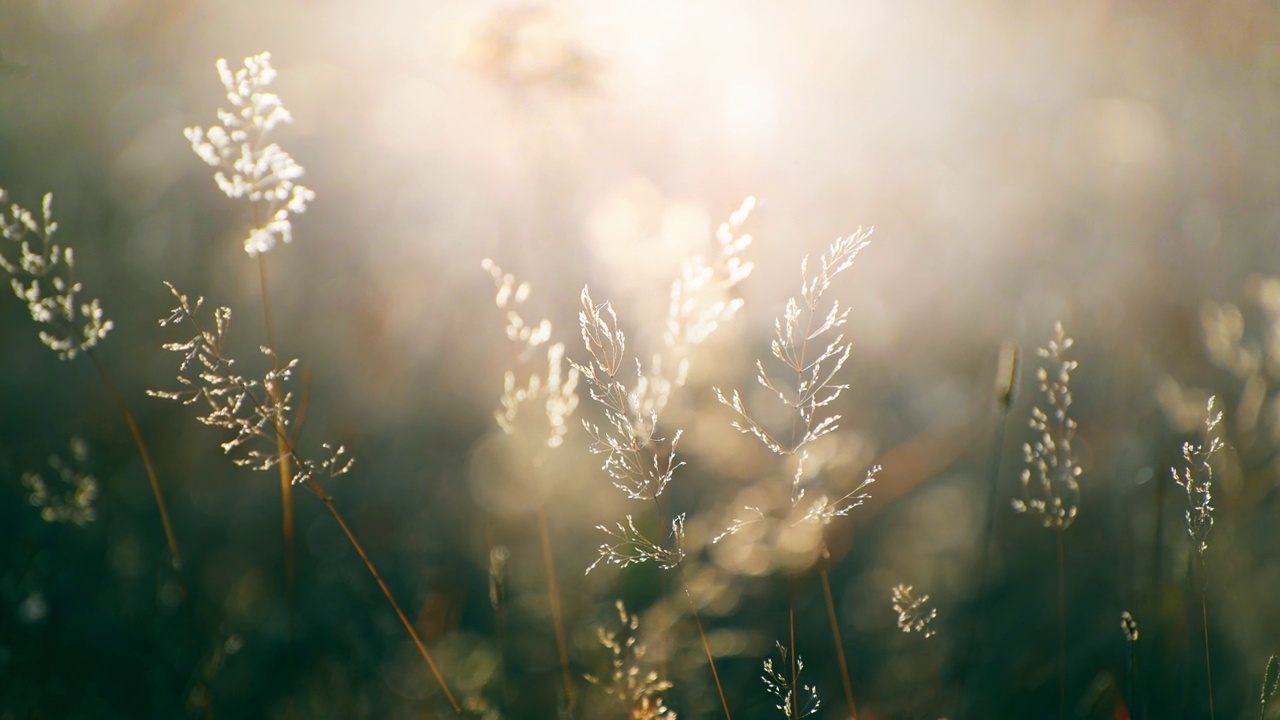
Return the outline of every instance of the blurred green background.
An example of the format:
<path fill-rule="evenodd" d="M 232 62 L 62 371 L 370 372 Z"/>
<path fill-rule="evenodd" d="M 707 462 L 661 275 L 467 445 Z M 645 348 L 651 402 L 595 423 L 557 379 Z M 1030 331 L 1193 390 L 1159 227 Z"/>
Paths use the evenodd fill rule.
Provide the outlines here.
<path fill-rule="evenodd" d="M 161 281 L 233 309 L 231 354 L 260 372 L 263 329 L 257 264 L 241 250 L 249 208 L 221 195 L 181 134 L 226 103 L 212 63 L 269 50 L 280 76 L 273 87 L 296 120 L 273 136 L 303 165 L 318 199 L 294 223 L 295 242 L 266 256 L 280 354 L 301 359 L 310 380 L 303 444 L 344 443 L 357 465 L 330 490 L 460 693 L 517 718 L 557 717 L 559 675 L 534 512 L 546 501 L 576 678 L 608 663 L 594 627 L 614 623 L 620 597 L 669 648 L 670 706 L 684 717 L 717 717 L 719 707 L 690 618 L 660 621 L 688 606 L 653 567 L 583 573 L 601 539 L 594 525 L 619 520 L 629 507 L 603 474 L 575 417 L 550 484 L 533 485 L 492 418 L 510 355 L 483 256 L 533 283 L 532 305 L 580 361 L 575 312 L 581 287 L 614 303 L 637 355 L 657 348 L 671 279 L 747 194 L 756 196 L 745 310 L 708 345 L 662 422 L 686 432 L 670 501 L 702 543 L 720 530 L 756 483 L 781 480 L 759 448 L 733 431 L 710 387 L 749 389 L 785 299 L 796 292 L 800 259 L 861 226 L 876 226 L 875 241 L 833 291 L 853 310 L 841 429 L 825 446 L 854 483 L 871 462 L 885 466 L 870 503 L 830 527 L 833 587 L 862 718 L 955 718 L 963 687 L 972 718 L 1053 718 L 1059 705 L 1054 537 L 1011 509 L 1035 403 L 1034 353 L 1060 318 L 1077 341 L 1074 392 L 1083 487 L 1079 521 L 1067 531 L 1067 716 L 1119 718 L 1125 692 L 1133 718 L 1209 717 L 1197 592 L 1190 581 L 1183 494 L 1168 478 L 1210 392 L 1228 412 L 1207 592 L 1217 716 L 1256 718 L 1263 665 L 1280 646 L 1276 413 L 1270 372 L 1280 371 L 1280 328 L 1261 277 L 1280 273 L 1280 9 L 1267 2 L 808 2 L 534 2 L 6 0 L 0 4 L 0 186 L 27 208 L 52 191 L 61 240 L 77 249 L 77 273 L 116 325 L 97 351 L 137 415 L 171 506 L 193 602 L 181 603 L 142 464 L 110 395 L 88 360 L 57 361 L 16 298 L 0 306 L 0 718 L 200 717 L 196 678 L 207 678 L 216 717 L 446 717 L 448 709 L 388 605 L 320 502 L 298 492 L 297 642 L 290 643 L 277 479 L 234 466 L 189 409 L 143 394 L 175 387 L 176 357 L 159 346 L 180 336 L 156 325 L 173 304 Z M 790 582 L 776 572 L 744 573 L 725 553 L 701 552 L 690 562 L 735 718 L 778 716 L 759 679 L 760 663 L 785 636 Z M 19 479 L 68 451 L 82 437 L 100 490 L 94 521 L 83 527 L 43 523 Z M 797 647 L 825 701 L 819 717 L 842 718 L 843 696 L 818 582 L 808 574 L 796 581 Z M 1240 307 L 1239 329 L 1210 312 L 1212 335 L 1262 354 L 1260 373 L 1242 379 L 1205 353 L 1203 309 L 1211 301 Z M 940 610 L 932 639 L 897 631 L 889 590 L 909 582 Z M 992 389 L 1000 346 L 1022 347 L 1020 393 L 1004 419 Z M 576 717 L 626 716 L 584 680 Z M 978 577 L 990 482 L 999 491 L 988 577 Z M 507 550 L 501 621 L 490 601 L 490 554 Z M 1132 666 L 1118 618 L 1127 609 L 1140 625 Z M 600 417 L 584 397 L 578 417 Z"/>

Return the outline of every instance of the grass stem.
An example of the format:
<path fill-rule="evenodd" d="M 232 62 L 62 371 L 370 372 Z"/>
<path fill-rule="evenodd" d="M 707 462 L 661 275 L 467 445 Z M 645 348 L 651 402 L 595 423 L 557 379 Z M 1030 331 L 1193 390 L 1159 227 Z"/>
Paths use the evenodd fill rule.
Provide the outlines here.
<path fill-rule="evenodd" d="M 1064 531 L 1060 529 L 1056 531 L 1057 541 L 1057 575 L 1058 581 L 1057 596 L 1059 627 L 1059 651 L 1058 655 L 1059 675 L 1059 720 L 1065 720 L 1067 663 L 1066 659 L 1066 616 Z"/>
<path fill-rule="evenodd" d="M 986 516 L 981 541 L 977 579 L 979 599 L 985 590 L 995 529 L 995 520 L 998 506 L 1000 478 L 1002 474 L 1007 422 L 1016 384 L 1017 363 L 1016 346 L 1010 346 L 1015 349 L 1009 352 L 1009 370 L 998 374 L 1008 376 L 997 397 L 1000 407 L 991 453 L 992 463 L 986 508 Z M 973 669 L 980 624 L 978 613 L 974 612 L 969 621 L 963 651 L 964 663 L 963 668 L 964 676 L 961 685 L 958 718 L 968 718 L 969 687 L 973 679 Z"/>
<path fill-rule="evenodd" d="M 829 622 L 836 651 L 838 664 L 841 672 L 841 679 L 848 709 L 848 717 L 852 720 L 856 720 L 857 712 L 847 660 L 834 603 L 827 564 L 831 561 L 829 553 L 824 547 L 825 560 L 819 571 Z"/>
<path fill-rule="evenodd" d="M 189 592 L 181 575 L 182 558 L 165 498 L 161 487 L 148 449 L 141 435 L 139 427 L 122 394 L 115 382 L 92 349 L 87 349 L 87 353 L 118 408 L 121 412 L 140 455 L 160 517 L 170 556 L 171 564 L 175 572 L 180 589 L 185 599 Z"/>
<path fill-rule="evenodd" d="M 1207 614 L 1207 588 L 1208 584 L 1207 565 L 1202 556 L 1201 565 L 1202 584 L 1200 595 L 1200 604 L 1202 613 L 1202 622 L 1206 671 L 1206 678 L 1210 716 L 1210 720 L 1215 720 L 1215 709 L 1210 647 L 1209 630 Z"/>
<path fill-rule="evenodd" d="M 551 611 L 567 706 L 572 709 L 575 703 L 575 699 L 568 655 L 567 641 L 558 583 L 554 561 L 548 520 L 545 506 L 539 506 L 537 516 L 544 566 L 548 582 L 548 599 Z"/>
<path fill-rule="evenodd" d="M 800 718 L 800 688 L 798 680 L 799 673 L 797 659 L 798 654 L 796 646 L 795 627 L 795 585 L 793 581 L 790 595 L 788 609 L 788 617 L 790 652 L 788 657 L 791 682 L 790 703 L 791 707 L 787 712 L 788 718 Z"/>
<path fill-rule="evenodd" d="M 285 548 L 286 592 L 290 645 L 296 638 L 296 577 L 292 475 L 290 456 L 290 441 L 284 425 L 284 419 L 278 412 L 274 419 L 277 450 L 279 461 L 278 468 L 282 502 L 282 532 Z M 272 361 L 273 371 L 279 370 L 267 277 L 265 253 L 257 253 L 267 344 Z M 274 383 L 269 383 L 266 389 L 273 404 L 278 406 L 280 401 L 279 387 Z M 255 206 L 255 227 L 257 222 Z"/>
<path fill-rule="evenodd" d="M 308 486 L 321 500 L 334 518 L 368 570 L 371 574 L 412 640 L 415 646 L 427 664 L 455 713 L 461 715 L 462 709 L 446 682 L 433 657 L 363 547 L 351 530 L 322 484 L 313 476 L 308 481 Z"/>
<path fill-rule="evenodd" d="M 136 420 L 119 388 L 94 351 L 90 347 L 86 352 L 124 418 L 132 438 L 139 452 L 160 517 L 170 557 L 170 564 L 183 603 L 189 614 L 193 612 L 191 605 L 191 596 L 184 579 L 182 557 L 165 497 L 157 476 L 151 457 Z M 206 681 L 202 678 L 197 681 L 197 688 L 206 720 L 213 720 L 213 709 Z"/>
<path fill-rule="evenodd" d="M 726 720 L 732 720 L 726 697 L 701 617 L 688 586 L 681 574 L 680 581 L 698 629 L 702 645 L 710 667 Z"/>

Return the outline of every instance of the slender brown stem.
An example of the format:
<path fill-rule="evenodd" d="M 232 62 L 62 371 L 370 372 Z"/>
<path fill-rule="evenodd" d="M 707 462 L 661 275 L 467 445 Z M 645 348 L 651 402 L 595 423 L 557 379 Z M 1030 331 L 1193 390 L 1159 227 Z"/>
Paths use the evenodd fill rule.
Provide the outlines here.
<path fill-rule="evenodd" d="M 97 371 L 103 380 L 118 408 L 124 416 L 126 424 L 137 447 L 159 512 L 166 541 L 181 592 L 186 598 L 187 589 L 181 575 L 182 558 L 165 499 L 148 450 L 135 419 L 118 387 L 112 377 L 101 363 L 91 348 L 87 353 Z"/>
<path fill-rule="evenodd" d="M 698 629 L 702 645 L 710 667 L 726 720 L 732 720 L 726 697 L 715 663 L 713 655 L 700 614 L 692 597 L 691 591 L 681 575 L 680 581 Z"/>
<path fill-rule="evenodd" d="M 325 489 L 313 472 L 307 472 L 306 485 L 323 501 L 372 575 L 431 670 L 455 712 L 461 716 L 461 708 L 450 690 L 433 658 L 365 551 L 348 526 Z M 298 457 L 292 441 L 280 425 L 274 425 L 277 447 L 283 447 L 287 457 L 295 464 L 312 469 Z M 265 404 L 250 391 L 247 385 L 240 385 L 247 401 L 253 404 L 258 413 L 265 414 Z M 187 319 L 201 337 L 208 337 L 195 319 L 188 312 Z M 227 362 L 213 349 L 214 356 L 221 362 Z"/>
<path fill-rule="evenodd" d="M 135 418 L 113 378 L 91 348 L 87 354 L 103 381 L 124 419 L 140 455 L 161 520 L 175 580 L 184 605 L 191 610 L 191 596 L 182 574 L 182 558 L 165 498 L 147 447 Z M 210 695 L 206 682 L 202 678 L 197 681 L 197 687 L 206 720 L 214 720 Z"/>
<path fill-rule="evenodd" d="M 1066 630 L 1065 570 L 1064 531 L 1058 529 L 1057 534 L 1058 608 L 1059 626 L 1059 720 L 1065 719 L 1066 689 Z"/>
<path fill-rule="evenodd" d="M 849 713 L 848 717 L 852 720 L 856 720 L 857 712 L 846 655 L 842 639 L 829 578 L 829 572 L 826 564 L 829 560 L 829 553 L 827 559 L 820 568 L 820 575 L 828 617 L 837 654 L 837 658 L 841 674 L 841 678 Z"/>
<path fill-rule="evenodd" d="M 310 487 L 326 506 L 373 577 L 431 671 L 456 714 L 461 715 L 462 709 L 447 684 L 432 655 L 385 582 L 381 575 L 347 524 L 328 493 L 318 479 L 312 477 L 307 481 Z"/>
<path fill-rule="evenodd" d="M 993 464 L 988 494 L 978 573 L 979 597 L 985 589 L 998 504 L 999 482 L 1002 473 L 1006 427 L 1013 390 L 1015 369 L 1011 369 L 1006 389 L 999 398 L 1001 407 L 992 448 Z M 980 619 L 978 612 L 972 612 L 969 620 L 963 652 L 964 661 L 958 717 L 963 719 L 968 717 L 967 706 L 978 639 Z"/>
<path fill-rule="evenodd" d="M 206 720 L 213 720 L 213 714 L 210 696 L 207 685 L 201 680 L 198 686 L 198 690 L 200 694 L 202 708 L 204 712 Z"/>
<path fill-rule="evenodd" d="M 1201 566 L 1202 584 L 1200 596 L 1202 616 L 1202 622 L 1204 641 L 1204 648 L 1206 667 L 1206 675 L 1210 716 L 1210 720 L 1214 720 L 1215 715 L 1214 704 L 1214 695 L 1210 653 L 1209 629 L 1207 615 L 1207 565 L 1202 558 Z"/>
<path fill-rule="evenodd" d="M 285 544 L 286 585 L 290 644 L 296 637 L 296 577 L 292 475 L 290 457 L 290 444 L 282 415 L 278 411 L 275 417 L 277 454 L 279 458 L 278 468 L 282 501 L 282 532 Z M 267 278 L 265 253 L 258 252 L 257 256 L 267 342 L 274 371 L 279 371 Z M 275 408 L 280 406 L 280 394 L 278 386 L 273 382 L 266 387 Z"/>
<path fill-rule="evenodd" d="M 566 703 L 571 710 L 575 702 L 572 679 L 569 663 L 566 634 L 564 624 L 560 597 L 546 510 L 545 506 L 539 506 L 537 516 L 545 570 L 548 580 L 548 598 L 551 611 L 556 642 L 562 673 L 562 678 L 566 695 Z"/>
<path fill-rule="evenodd" d="M 795 616 L 794 607 L 795 585 L 792 581 L 788 610 L 788 616 L 790 651 L 788 658 L 790 666 L 791 685 L 790 700 L 791 710 L 786 714 L 791 718 L 800 718 L 800 688 L 798 680 L 798 670 L 797 653 L 795 634 Z"/>

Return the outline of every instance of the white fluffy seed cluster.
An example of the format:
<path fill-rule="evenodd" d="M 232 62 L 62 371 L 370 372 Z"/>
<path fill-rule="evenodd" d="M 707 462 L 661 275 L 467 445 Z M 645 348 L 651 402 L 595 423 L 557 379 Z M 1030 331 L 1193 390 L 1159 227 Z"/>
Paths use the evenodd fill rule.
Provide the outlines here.
<path fill-rule="evenodd" d="M 265 204 L 265 220 L 255 211 L 255 225 L 244 240 L 245 251 L 252 256 L 271 250 L 278 240 L 287 243 L 292 240 L 291 214 L 302 214 L 315 196 L 314 192 L 296 181 L 304 175 L 304 169 L 276 143 L 266 141 L 267 135 L 279 124 L 292 122 L 292 118 L 276 94 L 265 91 L 277 74 L 270 64 L 270 54 L 265 52 L 245 59 L 243 68 L 232 72 L 224 58 L 215 64 L 233 111 L 218 109 L 219 124 L 208 128 L 188 127 L 183 131 L 197 156 L 216 170 L 214 178 L 219 188 L 230 198 L 246 198 L 258 208 L 258 204 Z"/>

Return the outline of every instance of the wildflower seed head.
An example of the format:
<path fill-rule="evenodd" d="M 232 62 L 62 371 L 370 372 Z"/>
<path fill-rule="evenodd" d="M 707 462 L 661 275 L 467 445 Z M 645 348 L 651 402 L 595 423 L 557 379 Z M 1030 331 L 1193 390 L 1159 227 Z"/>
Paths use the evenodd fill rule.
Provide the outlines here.
<path fill-rule="evenodd" d="M 255 207 L 255 219 L 262 212 L 260 224 L 250 230 L 244 241 L 245 251 L 251 255 L 269 251 L 279 241 L 287 243 L 292 241 L 291 214 L 303 214 L 315 196 L 312 190 L 296 182 L 305 171 L 286 151 L 266 139 L 271 130 L 283 123 L 292 123 L 292 117 L 275 94 L 265 91 L 277 75 L 270 63 L 270 53 L 262 53 L 245 59 L 244 67 L 233 72 L 224 58 L 217 61 L 216 68 L 234 111 L 218 110 L 219 124 L 209 128 L 189 127 L 183 131 L 196 155 L 208 165 L 217 168 L 214 177 L 219 188 L 230 198 L 247 198 Z"/>
<path fill-rule="evenodd" d="M 1031 514 L 1038 517 L 1046 528 L 1063 531 L 1072 524 L 1078 512 L 1079 490 L 1078 478 L 1084 473 L 1075 456 L 1072 445 L 1078 424 L 1068 414 L 1072 401 L 1070 386 L 1071 375 L 1079 363 L 1065 357 L 1065 352 L 1075 344 L 1066 334 L 1060 321 L 1055 326 L 1055 333 L 1046 346 L 1038 350 L 1038 355 L 1047 362 L 1037 370 L 1038 385 L 1046 398 L 1048 410 L 1034 406 L 1028 425 L 1040 434 L 1038 439 L 1024 444 L 1024 455 L 1028 466 L 1020 476 L 1024 497 L 1012 501 L 1014 512 Z"/>
<path fill-rule="evenodd" d="M 668 440 L 657 435 L 658 410 L 670 388 L 659 372 L 646 372 L 635 358 L 636 383 L 629 389 L 619 377 L 626 357 L 624 333 L 619 329 L 616 313 L 608 302 L 596 304 L 585 286 L 581 294 L 580 329 L 584 345 L 592 360 L 587 363 L 571 362 L 571 366 L 586 380 L 591 398 L 601 406 L 607 420 L 603 427 L 584 419 L 583 424 L 592 439 L 591 453 L 606 455 L 603 468 L 617 487 L 633 499 L 652 500 L 661 495 L 682 463 L 675 462 L 675 450 L 681 436 L 679 430 Z"/>
<path fill-rule="evenodd" d="M 673 385 L 679 386 L 685 383 L 691 354 L 715 331 L 732 320 L 744 304 L 737 287 L 749 277 L 755 264 L 742 258 L 742 254 L 752 243 L 752 235 L 740 232 L 756 202 L 754 197 L 748 197 L 726 222 L 721 223 L 715 234 L 716 254 L 709 259 L 700 253 L 684 261 L 680 277 L 671 285 L 668 313 L 663 339 L 668 358 L 666 362 Z"/>
<path fill-rule="evenodd" d="M 10 286 L 16 297 L 26 303 L 33 322 L 47 327 L 38 331 L 40 341 L 59 355 L 60 359 L 68 360 L 96 346 L 114 327 L 113 322 L 106 317 L 98 299 L 82 299 L 83 285 L 75 279 L 75 257 L 71 248 L 58 245 L 52 240 L 58 224 L 52 218 L 52 194 L 45 194 L 42 203 L 42 219 L 38 222 L 32 213 L 18 204 L 11 204 L 7 210 L 0 206 L 0 237 L 11 242 L 0 248 L 0 269 L 10 276 Z M 8 195 L 0 188 L 0 203 Z M 9 255 L 9 247 L 16 249 Z"/>
<path fill-rule="evenodd" d="M 625 523 L 615 523 L 613 527 L 602 525 L 596 527 L 611 539 L 598 547 L 598 557 L 586 570 L 584 574 L 588 574 L 602 563 L 613 565 L 623 568 L 652 561 L 665 570 L 677 567 L 685 558 L 685 515 L 681 514 L 672 521 L 668 544 L 652 541 L 637 527 L 631 515 L 626 516 Z"/>
<path fill-rule="evenodd" d="M 35 472 L 25 472 L 20 480 L 27 491 L 27 501 L 31 506 L 39 508 L 41 519 L 49 523 L 64 523 L 83 526 L 97 518 L 94 506 L 99 490 L 98 481 L 84 470 L 87 460 L 87 446 L 81 438 L 73 437 L 70 442 L 71 460 L 67 461 L 57 455 L 50 456 L 48 464 L 64 491 L 60 493 L 51 490 L 43 475 Z"/>
<path fill-rule="evenodd" d="M 567 420 L 577 408 L 578 398 L 576 391 L 580 372 L 574 367 L 564 368 L 564 343 L 549 343 L 552 330 L 550 321 L 544 319 L 535 324 L 527 323 L 521 314 L 523 304 L 530 297 L 530 284 L 518 281 L 487 257 L 482 262 L 482 268 L 489 272 L 497 288 L 495 305 L 506 312 L 506 334 L 513 346 L 514 355 L 513 366 L 505 372 L 500 407 L 494 414 L 500 428 L 510 436 L 522 432 L 520 420 L 529 420 L 528 432 L 544 439 L 548 448 L 560 448 L 568 431 Z M 539 349 L 545 345 L 545 361 L 538 355 Z M 527 407 L 535 408 L 533 416 L 523 410 Z"/>
<path fill-rule="evenodd" d="M 1264 676 L 1261 691 L 1261 712 L 1260 717 L 1264 720 L 1268 719 L 1267 707 L 1280 688 L 1280 661 L 1274 653 L 1269 658 L 1264 669 Z"/>
<path fill-rule="evenodd" d="M 774 642 L 780 659 L 780 665 L 776 667 L 771 657 L 763 661 L 763 672 L 762 679 L 767 691 L 777 699 L 778 703 L 775 707 L 782 712 L 785 718 L 798 720 L 815 714 L 822 704 L 815 685 L 805 685 L 800 681 L 805 666 L 802 658 L 797 655 L 795 659 L 795 684 L 799 685 L 798 692 L 789 676 L 790 672 L 787 648 L 779 642 Z"/>
<path fill-rule="evenodd" d="M 1127 640 L 1131 643 L 1137 641 L 1139 637 L 1138 627 L 1136 621 L 1128 611 L 1121 612 L 1121 628 L 1124 633 Z"/>
<path fill-rule="evenodd" d="M 839 415 L 827 410 L 848 386 L 835 381 L 851 354 L 852 346 L 839 331 L 852 311 L 833 299 L 828 306 L 823 299 L 836 275 L 851 267 L 858 253 L 869 244 L 872 231 L 860 229 L 852 235 L 837 239 L 820 258 L 819 268 L 810 274 L 808 257 L 801 262 L 801 293 L 788 299 L 782 315 L 775 320 L 775 337 L 770 346 L 774 362 L 756 361 L 757 382 L 775 395 L 792 419 L 790 435 L 784 435 L 754 417 L 737 389 L 727 396 L 720 388 L 714 388 L 718 401 L 736 414 L 731 426 L 744 434 L 751 435 L 775 455 L 796 457 L 796 469 L 791 481 L 791 517 L 797 517 L 792 526 L 804 523 L 823 525 L 847 514 L 870 498 L 867 488 L 875 481 L 879 466 L 869 471 L 861 482 L 836 500 L 821 492 L 810 492 L 803 482 L 808 445 L 838 428 Z M 767 518 L 759 507 L 745 507 L 745 513 L 735 518 L 728 529 L 713 539 L 713 544 Z"/>
<path fill-rule="evenodd" d="M 293 484 L 300 484 L 321 478 L 330 479 L 348 473 L 353 464 L 344 447 L 321 443 L 321 458 L 301 456 L 295 449 L 289 432 L 293 395 L 287 388 L 298 365 L 297 358 L 281 363 L 271 349 L 264 346 L 260 350 L 270 358 L 272 368 L 259 379 L 245 377 L 237 371 L 234 360 L 226 355 L 224 350 L 230 326 L 231 312 L 227 307 L 215 308 L 213 328 L 208 328 L 198 314 L 203 300 L 192 301 L 171 284 L 165 283 L 179 304 L 159 323 L 163 326 L 186 325 L 193 334 L 187 341 L 165 343 L 162 348 L 180 355 L 177 390 L 147 390 L 149 396 L 179 401 L 185 405 L 202 404 L 206 411 L 197 417 L 201 423 L 230 431 L 232 436 L 220 445 L 236 464 L 263 471 L 276 468 L 284 457 L 289 457 Z M 282 439 L 287 451 L 279 450 Z"/>
<path fill-rule="evenodd" d="M 1216 398 L 1211 396 L 1208 401 L 1202 441 L 1198 443 L 1185 442 L 1182 449 L 1184 464 L 1181 469 L 1171 469 L 1172 479 L 1187 495 L 1188 508 L 1185 513 L 1188 533 L 1195 543 L 1198 552 L 1202 558 L 1207 550 L 1207 537 L 1213 525 L 1213 457 L 1223 449 L 1224 445 L 1217 431 L 1224 415 L 1215 409 Z"/>
<path fill-rule="evenodd" d="M 897 625 L 904 633 L 921 632 L 925 638 L 933 637 L 936 633 L 929 625 L 937 616 L 937 610 L 928 606 L 929 598 L 927 594 L 916 596 L 913 586 L 909 585 L 899 584 L 892 589 L 892 602 L 894 611 L 898 614 Z"/>
<path fill-rule="evenodd" d="M 820 258 L 820 269 L 810 274 L 807 256 L 801 263 L 801 295 L 788 299 L 782 316 L 775 320 L 775 338 L 771 344 L 771 353 L 781 368 L 771 370 L 757 359 L 757 382 L 776 395 L 779 402 L 789 409 L 796 422 L 790 437 L 779 437 L 751 416 L 737 390 L 727 397 L 719 388 L 715 389 L 718 400 L 738 415 L 732 425 L 741 432 L 754 436 L 771 451 L 780 455 L 795 454 L 808 444 L 836 430 L 841 416 L 825 411 L 848 386 L 834 381 L 851 354 L 852 346 L 838 330 L 847 321 L 850 311 L 833 300 L 825 310 L 820 306 L 835 276 L 852 266 L 857 254 L 869 244 L 872 231 L 860 229 L 852 235 L 837 239 Z"/>
<path fill-rule="evenodd" d="M 672 683 L 660 679 L 658 673 L 651 668 L 646 660 L 647 648 L 638 638 L 640 623 L 639 617 L 627 611 L 621 600 L 616 602 L 621 628 L 617 631 L 609 631 L 602 627 L 597 628 L 599 643 L 611 653 L 610 673 L 606 678 L 587 674 L 586 679 L 617 699 L 623 704 L 629 718 L 633 720 L 676 720 L 676 714 L 666 707 L 663 695 L 673 687 Z"/>

